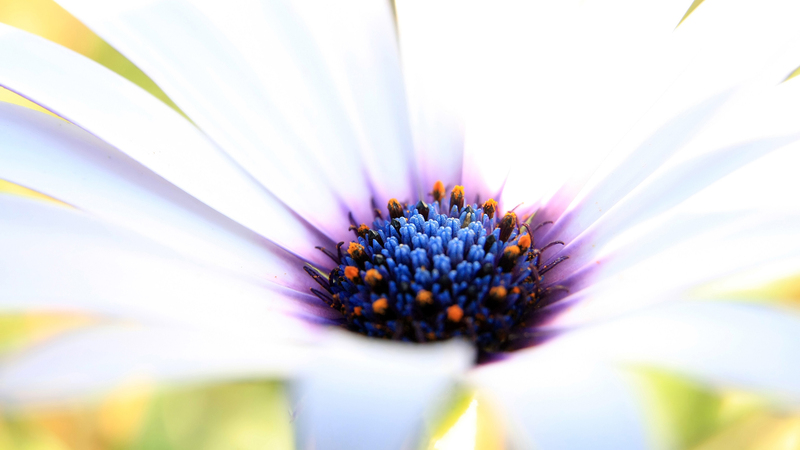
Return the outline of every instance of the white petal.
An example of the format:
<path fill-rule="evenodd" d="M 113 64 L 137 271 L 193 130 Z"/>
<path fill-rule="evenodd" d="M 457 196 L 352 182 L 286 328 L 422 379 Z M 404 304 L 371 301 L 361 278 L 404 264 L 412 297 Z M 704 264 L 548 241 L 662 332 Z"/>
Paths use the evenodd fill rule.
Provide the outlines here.
<path fill-rule="evenodd" d="M 520 13 L 517 20 L 523 23 L 514 26 L 516 14 L 504 14 L 499 32 L 513 35 L 520 44 L 505 53 L 499 45 L 488 45 L 491 60 L 500 63 L 483 65 L 512 75 L 506 78 L 488 77 L 493 83 L 487 102 L 475 110 L 475 120 L 470 119 L 467 130 L 467 153 L 476 155 L 476 171 L 488 174 L 490 184 L 498 187 L 505 179 L 504 199 L 511 205 L 548 195 L 567 178 L 590 171 L 613 148 L 618 155 L 606 161 L 609 171 L 666 122 L 691 106 L 713 95 L 740 84 L 759 72 L 796 34 L 797 6 L 783 2 L 733 1 L 702 5 L 687 22 L 673 30 L 689 2 L 640 3 L 620 2 L 589 2 L 569 13 L 569 2 L 558 2 L 564 6 L 536 6 L 538 15 Z M 534 27 L 528 25 L 536 20 L 551 22 Z M 694 16 L 703 11 L 702 21 Z M 484 40 L 493 43 L 492 35 Z"/>
<path fill-rule="evenodd" d="M 311 279 L 301 270 L 303 262 L 192 197 L 117 150 L 70 123 L 16 105 L 0 104 L 0 111 L 0 178 L 19 184 L 59 199 L 83 211 L 150 238 L 195 260 L 223 271 L 263 281 L 268 275 L 270 281 L 305 291 Z"/>
<path fill-rule="evenodd" d="M 4 407 L 61 402 L 73 399 L 82 399 L 111 390 L 127 383 L 141 384 L 209 381 L 266 377 L 288 377 L 308 358 L 308 349 L 301 345 L 232 335 L 203 333 L 173 328 L 158 328 L 119 324 L 110 324 L 76 331 L 4 359 L 0 365 L 0 402 Z"/>
<path fill-rule="evenodd" d="M 657 176 L 651 178 L 648 183 L 603 217 L 591 235 L 603 228 L 605 233 L 620 234 L 626 229 L 642 221 L 669 210 L 715 182 L 775 150 L 795 142 L 800 138 L 799 133 L 793 136 L 765 138 L 755 141 L 746 142 L 699 156 L 669 169 Z M 751 189 L 765 196 L 770 194 L 761 188 L 756 182 Z"/>
<path fill-rule="evenodd" d="M 464 148 L 464 119 L 468 94 L 475 86 L 470 82 L 472 47 L 471 31 L 478 25 L 473 2 L 445 1 L 410 1 L 395 1 L 404 76 L 408 93 L 411 120 L 423 188 L 430 189 L 437 180 L 443 181 L 446 186 L 461 184 L 462 156 Z M 470 185 L 468 189 L 473 193 L 475 186 Z"/>
<path fill-rule="evenodd" d="M 688 107 L 714 95 L 725 95 L 732 97 L 701 133 L 695 136 L 699 141 L 697 145 L 687 145 L 679 159 L 749 140 L 796 133 L 797 128 L 776 133 L 778 127 L 764 126 L 787 112 L 792 113 L 778 122 L 788 123 L 798 114 L 785 104 L 761 101 L 761 97 L 769 97 L 781 79 L 763 72 L 796 38 L 795 22 L 800 16 L 800 10 L 796 5 L 772 1 L 765 2 L 733 1 L 704 5 L 692 14 L 691 20 L 677 30 L 682 39 L 698 47 L 696 57 L 647 112 L 615 146 L 615 150 L 602 165 L 585 191 L 587 197 L 596 196 L 598 191 L 615 184 L 612 180 L 620 175 L 620 167 L 628 163 L 632 155 L 650 142 L 663 126 L 683 114 Z M 598 208 L 590 201 L 584 201 L 579 207 L 584 206 L 588 215 L 596 215 Z M 705 19 L 700 20 L 694 15 L 701 12 Z"/>
<path fill-rule="evenodd" d="M 794 194 L 800 189 L 800 180 L 795 175 L 792 169 L 800 163 L 800 143 L 794 143 L 778 150 L 748 165 L 715 183 L 680 205 L 680 209 L 689 212 L 720 212 L 756 210 L 775 213 L 800 211 L 800 198 Z"/>
<path fill-rule="evenodd" d="M 299 438 L 299 448 L 332 449 L 383 449 L 414 448 L 419 437 L 424 412 L 445 394 L 456 378 L 470 366 L 473 357 L 472 350 L 466 343 L 458 341 L 421 346 L 412 344 L 384 342 L 335 332 L 327 337 L 327 344 L 308 372 L 301 377 L 297 390 L 296 414 Z"/>
<path fill-rule="evenodd" d="M 696 288 L 705 283 L 768 264 L 794 260 L 800 252 L 800 236 L 793 225 L 799 220 L 797 215 L 788 214 L 768 216 L 761 212 L 748 215 L 711 215 L 689 216 L 675 215 L 642 230 L 622 236 L 606 254 L 598 255 L 596 260 L 586 266 L 591 270 L 576 273 L 573 279 L 578 285 L 570 296 L 553 305 L 552 310 L 560 313 L 550 325 L 557 328 L 572 327 L 622 314 L 658 303 L 679 301 L 691 297 Z"/>
<path fill-rule="evenodd" d="M 119 6 L 105 2 L 76 0 L 60 2 L 69 10 L 143 69 L 191 117 L 193 121 L 256 179 L 299 214 L 333 237 L 347 234 L 347 210 L 358 206 L 365 211 L 369 206 L 348 203 L 347 192 L 337 192 L 336 186 L 354 186 L 335 179 L 350 174 L 359 178 L 365 176 L 356 168 L 348 168 L 341 173 L 335 170 L 349 161 L 335 161 L 337 146 L 332 149 L 324 147 L 324 135 L 308 138 L 304 135 L 317 119 L 313 116 L 300 119 L 293 112 L 285 116 L 281 108 L 286 99 L 272 102 L 271 97 L 284 96 L 303 88 L 293 85 L 286 94 L 267 86 L 236 47 L 210 19 L 186 2 L 165 0 Z M 402 148 L 402 134 L 408 130 L 394 123 L 387 123 L 387 108 L 395 98 L 383 99 L 374 92 L 393 92 L 382 85 L 393 79 L 372 80 L 368 71 L 350 82 L 363 82 L 364 86 L 349 86 L 352 97 L 346 97 L 360 107 L 356 111 L 345 105 L 348 115 L 358 112 L 366 123 L 363 132 L 371 134 L 369 153 L 375 155 L 380 135 L 380 143 L 393 150 Z M 347 45 L 361 41 L 361 45 L 377 43 L 385 50 L 381 36 L 357 26 L 349 29 L 351 40 L 326 43 L 350 49 Z M 364 62 L 357 59 L 372 56 L 375 52 L 365 55 L 354 51 L 351 69 L 357 72 L 360 66 L 368 70 L 374 59 Z M 400 153 L 391 150 L 385 162 L 397 162 L 396 171 L 405 168 Z M 328 24 L 332 20 L 347 20 L 349 11 L 335 10 L 336 15 L 319 18 Z M 407 178 L 390 177 L 401 183 L 399 193 L 408 195 L 409 185 Z M 335 79 L 337 90 L 345 87 Z M 313 109 L 305 115 L 321 113 Z M 357 14 L 359 5 L 351 5 Z M 314 68 L 323 74 L 326 68 Z M 408 170 L 393 173 L 409 174 Z M 310 92 L 320 92 L 316 86 Z"/>
<path fill-rule="evenodd" d="M 741 144 L 702 155 L 662 171 L 659 176 L 654 176 L 640 188 L 635 190 L 616 206 L 607 211 L 595 211 L 595 207 L 585 209 L 592 214 L 602 214 L 601 218 L 591 227 L 556 253 L 547 253 L 549 259 L 561 254 L 569 255 L 570 259 L 561 264 L 550 276 L 556 280 L 598 259 L 598 255 L 609 242 L 643 221 L 663 214 L 727 175 L 776 149 L 796 141 L 800 138 L 800 134 L 795 136 L 767 139 Z M 666 236 L 659 241 L 663 245 L 675 242 Z M 650 247 L 641 248 L 638 244 L 636 250 L 640 256 Z M 697 214 L 711 213 L 711 206 Z M 749 188 L 757 191 L 761 187 L 756 185 Z M 771 194 L 767 192 L 761 192 L 764 197 Z M 561 233 L 552 233 L 561 239 Z M 581 219 L 583 215 L 569 217 Z M 673 237 L 680 240 L 680 234 Z"/>
<path fill-rule="evenodd" d="M 688 191 L 683 183 L 676 191 L 684 200 L 686 194 L 700 190 L 733 168 L 721 152 L 741 148 L 730 155 L 739 161 L 736 165 L 746 162 L 746 167 L 711 187 L 717 191 L 715 196 L 704 195 L 702 201 L 692 199 L 697 211 L 721 211 L 751 208 L 763 208 L 769 205 L 780 205 L 777 210 L 800 206 L 792 192 L 797 189 L 796 183 L 791 184 L 796 178 L 784 169 L 795 164 L 797 151 L 790 148 L 782 149 L 755 163 L 735 156 L 750 146 L 749 154 L 758 147 L 781 146 L 780 140 L 790 141 L 800 135 L 800 86 L 791 83 L 777 84 L 785 77 L 786 70 L 777 71 L 782 75 L 777 77 L 768 70 L 766 75 L 755 78 L 738 89 L 737 93 L 702 131 L 698 136 L 656 173 L 660 178 L 652 178 L 650 184 L 645 183 L 638 190 L 647 191 L 692 165 L 698 166 L 689 185 L 700 183 L 705 186 L 695 186 Z M 668 206 L 679 203 L 678 198 L 671 194 L 656 198 L 634 190 L 626 202 L 630 203 L 634 198 L 643 205 L 645 201 L 661 210 Z M 800 46 L 794 44 L 793 54 L 800 59 Z M 783 182 L 782 189 L 776 186 L 776 182 Z M 759 166 L 760 170 L 753 170 L 754 166 Z M 749 180 L 760 180 L 756 184 Z M 706 170 L 699 170 L 705 164 Z M 610 215 L 617 210 L 608 211 Z"/>
<path fill-rule="evenodd" d="M 551 236 L 557 236 L 559 240 L 571 241 L 655 171 L 659 169 L 666 160 L 692 139 L 729 98 L 729 94 L 713 97 L 674 118 L 664 125 L 633 152 L 583 198 L 571 211 L 566 213 L 545 235 L 544 240 L 550 240 Z"/>
<path fill-rule="evenodd" d="M 191 3 L 229 43 L 249 66 L 243 70 L 252 70 L 254 76 L 259 78 L 257 87 L 263 89 L 264 97 L 260 101 L 268 102 L 270 110 L 279 111 L 282 127 L 297 136 L 299 146 L 295 150 L 298 155 L 306 154 L 307 165 L 321 168 L 335 192 L 346 193 L 345 200 L 356 215 L 369 211 L 370 196 L 369 179 L 365 177 L 358 140 L 335 86 L 328 75 L 328 70 L 313 40 L 302 29 L 302 18 L 283 2 L 265 2 L 244 0 L 237 2 L 236 7 L 213 1 L 195 1 Z M 183 70 L 179 61 L 177 70 Z"/>
<path fill-rule="evenodd" d="M 800 319 L 796 311 L 756 304 L 730 303 L 719 301 L 702 302 L 680 302 L 653 307 L 607 323 L 566 334 L 545 345 L 551 347 L 547 350 L 590 360 L 600 360 L 618 363 L 654 366 L 672 370 L 719 386 L 756 390 L 784 400 L 800 401 L 800 365 L 795 357 L 800 349 Z"/>
<path fill-rule="evenodd" d="M 4 64 L 0 70 L 0 84 L 33 99 L 107 142 L 204 203 L 282 246 L 311 259 L 321 260 L 309 243 L 320 239 L 299 219 L 218 149 L 199 131 L 174 111 L 125 79 L 81 56 L 36 36 L 2 25 L 0 29 L 0 57 L 15 64 Z"/>
<path fill-rule="evenodd" d="M 321 312 L 326 310 L 308 305 L 309 294 L 301 294 L 268 282 L 255 283 L 223 275 L 186 260 L 175 252 L 139 235 L 117 228 L 77 211 L 36 201 L 4 196 L 0 200 L 0 247 L 3 251 L 0 274 L 4 288 L 0 300 L 1 308 L 16 310 L 48 309 L 84 311 L 151 322 L 180 323 L 200 329 L 234 329 L 257 333 L 264 330 L 285 332 L 287 337 L 307 334 L 312 327 L 287 316 Z"/>
<path fill-rule="evenodd" d="M 390 3 L 367 0 L 350 0 L 342 2 L 315 1 L 293 1 L 292 5 L 302 17 L 305 28 L 312 36 L 326 65 L 327 70 L 341 98 L 347 115 L 353 124 L 366 170 L 371 176 L 373 190 L 376 196 L 385 200 L 392 197 L 413 200 L 420 196 L 415 163 L 404 88 L 397 48 L 396 30 Z"/>
<path fill-rule="evenodd" d="M 666 92 L 658 107 L 662 110 L 669 105 L 678 111 L 699 100 L 712 94 L 743 83 L 748 83 L 769 67 L 769 63 L 785 51 L 786 46 L 796 42 L 797 31 L 794 25 L 800 16 L 800 6 L 794 3 L 777 0 L 736 0 L 728 2 L 716 2 L 704 4 L 693 12 L 689 19 L 682 23 L 675 33 L 682 35 L 682 39 L 699 47 L 699 51 L 689 67 Z M 776 80 L 776 84 L 785 77 L 785 73 Z"/>
<path fill-rule="evenodd" d="M 548 195 L 576 171 L 591 170 L 656 100 L 692 59 L 693 48 L 674 45 L 672 37 L 674 27 L 687 7 L 680 2 L 666 1 L 642 3 L 625 1 L 603 2 L 577 2 L 515 2 L 508 6 L 477 9 L 480 25 L 474 51 L 476 78 L 467 124 L 465 178 L 484 177 L 492 191 L 498 189 L 508 175 L 504 198 L 511 207 L 522 201 L 528 202 Z"/>
<path fill-rule="evenodd" d="M 487 402 L 498 404 L 504 411 L 513 435 L 515 431 L 522 448 L 563 449 L 597 448 L 602 449 L 646 448 L 646 429 L 642 409 L 636 398 L 636 393 L 619 370 L 593 361 L 587 361 L 568 353 L 558 354 L 545 348 L 538 348 L 526 354 L 480 368 L 473 372 L 470 378 Z"/>
<path fill-rule="evenodd" d="M 731 142 L 744 142 L 765 137 L 796 135 L 800 132 L 800 83 L 792 82 L 756 89 L 752 95 L 734 101 L 730 108 L 726 108 L 718 119 L 686 149 L 687 152 L 700 153 L 720 144 L 727 145 Z M 751 208 L 781 210 L 800 209 L 800 201 L 794 193 L 799 187 L 797 178 L 790 169 L 798 164 L 798 145 L 794 144 L 751 164 L 717 183 L 693 201 L 695 210 L 701 206 L 706 210 L 721 211 Z M 800 51 L 796 56 L 800 61 Z M 749 180 L 759 180 L 755 184 Z"/>
<path fill-rule="evenodd" d="M 800 398 L 800 367 L 794 358 L 800 345 L 800 318 L 796 312 L 763 306 L 717 302 L 680 302 L 651 308 L 604 324 L 573 331 L 553 338 L 537 347 L 515 353 L 507 360 L 477 369 L 470 378 L 486 392 L 488 399 L 497 401 L 509 411 L 512 424 L 527 432 L 531 443 L 538 448 L 641 448 L 645 446 L 641 404 L 636 403 L 633 389 L 620 374 L 627 367 L 655 367 L 673 371 L 719 387 L 754 390 L 784 402 L 797 402 Z"/>
<path fill-rule="evenodd" d="M 380 2 L 321 2 L 317 3 L 265 2 L 246 0 L 237 2 L 236 9 L 215 1 L 195 1 L 191 4 L 202 12 L 236 49 L 258 77 L 268 101 L 311 154 L 314 160 L 328 176 L 332 188 L 341 194 L 356 216 L 369 217 L 372 186 L 396 196 L 408 195 L 409 181 L 404 171 L 411 168 L 412 154 L 404 144 L 408 142 L 397 60 L 391 57 L 396 50 L 388 4 Z M 350 93 L 353 76 L 358 77 L 355 92 L 366 91 L 379 100 L 397 97 L 399 103 L 381 111 L 373 105 L 369 111 L 369 119 L 381 123 L 400 123 L 398 139 L 391 139 L 386 131 L 379 137 L 365 129 L 365 116 Z M 383 84 L 377 89 L 370 89 L 367 84 L 378 80 Z M 346 22 L 348 27 L 330 26 Z"/>
<path fill-rule="evenodd" d="M 550 274 L 551 281 L 557 281 L 571 273 L 601 261 L 606 268 L 602 269 L 603 277 L 609 276 L 607 269 L 614 266 L 614 258 L 621 256 L 631 262 L 630 256 L 635 254 L 639 258 L 651 256 L 669 245 L 678 244 L 683 237 L 666 228 L 666 234 L 650 244 L 644 245 L 627 240 L 628 250 L 623 249 L 610 257 L 602 256 L 607 244 L 644 220 L 662 215 L 689 214 L 698 226 L 702 225 L 702 215 L 722 212 L 751 209 L 760 210 L 766 216 L 769 209 L 786 214 L 800 209 L 800 204 L 793 193 L 800 187 L 789 169 L 797 164 L 797 139 L 800 134 L 800 111 L 796 106 L 800 88 L 770 87 L 757 95 L 751 95 L 730 104 L 712 126 L 690 145 L 691 149 L 674 158 L 638 186 L 630 190 L 616 206 L 608 208 L 608 202 L 594 201 L 599 197 L 597 191 L 588 194 L 580 205 L 562 218 L 562 224 L 572 221 L 576 224 L 586 217 L 599 217 L 595 223 L 563 249 L 548 255 L 548 260 L 560 253 L 571 256 Z M 626 162 L 615 172 L 617 177 L 610 177 L 595 188 L 605 189 L 623 178 Z M 543 239 L 563 238 L 565 231 L 556 229 Z M 733 141 L 726 148 L 714 149 L 715 143 Z M 707 239 L 694 247 L 702 250 L 711 242 Z M 712 254 L 692 251 L 694 259 Z M 673 226 L 687 227 L 688 223 L 673 222 Z M 715 263 L 710 263 L 709 268 L 720 267 Z"/>

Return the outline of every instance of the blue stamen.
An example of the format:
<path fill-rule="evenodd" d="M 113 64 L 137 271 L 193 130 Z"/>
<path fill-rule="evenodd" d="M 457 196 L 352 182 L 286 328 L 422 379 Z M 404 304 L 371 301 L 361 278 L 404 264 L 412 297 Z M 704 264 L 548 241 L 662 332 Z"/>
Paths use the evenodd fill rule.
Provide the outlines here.
<path fill-rule="evenodd" d="M 410 206 L 393 199 L 388 204 L 389 216 L 386 220 L 378 209 L 372 227 L 352 225 L 357 237 L 338 258 L 326 251 L 338 264 L 326 280 L 316 271 L 306 270 L 327 293 L 316 290 L 315 295 L 343 314 L 345 328 L 372 337 L 419 342 L 441 340 L 456 336 L 467 336 L 484 352 L 505 351 L 516 347 L 519 341 L 528 339 L 526 321 L 541 304 L 541 299 L 546 293 L 541 275 L 562 260 L 542 266 L 527 223 L 519 225 L 514 212 L 497 215 L 497 203 L 490 199 L 482 204 L 465 205 L 463 187 L 456 186 L 450 196 L 451 204 L 445 205 L 443 185 L 438 181 L 433 192 L 435 202 Z"/>

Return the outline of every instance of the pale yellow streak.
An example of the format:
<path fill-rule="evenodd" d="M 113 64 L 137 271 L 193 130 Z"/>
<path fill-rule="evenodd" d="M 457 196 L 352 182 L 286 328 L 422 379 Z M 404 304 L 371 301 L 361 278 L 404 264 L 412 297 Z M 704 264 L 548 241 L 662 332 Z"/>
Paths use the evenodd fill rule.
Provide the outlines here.
<path fill-rule="evenodd" d="M 43 112 L 57 118 L 64 119 L 59 116 L 33 102 L 17 94 L 2 87 L 0 87 L 0 101 L 14 104 L 22 106 L 41 112 Z"/>
<path fill-rule="evenodd" d="M 676 28 L 682 24 L 689 16 L 695 10 L 696 10 L 699 5 L 703 3 L 704 0 L 694 0 L 693 2 L 676 27 Z"/>
<path fill-rule="evenodd" d="M 467 409 L 450 429 L 438 440 L 433 445 L 433 450 L 472 450 L 475 448 L 477 427 L 477 414 L 478 402 L 474 398 Z"/>
<path fill-rule="evenodd" d="M 500 450 L 508 448 L 506 441 L 506 437 L 507 431 L 505 425 L 507 422 L 501 414 L 498 414 L 497 409 L 491 405 L 489 401 L 478 398 L 476 436 L 475 450 Z"/>
<path fill-rule="evenodd" d="M 795 306 L 800 304 L 800 274 L 793 274 L 777 276 L 771 276 L 767 279 L 761 279 L 760 273 L 750 280 L 744 273 L 733 276 L 713 281 L 695 289 L 694 293 L 699 298 L 746 301 L 755 302 L 767 302 L 782 303 Z"/>
<path fill-rule="evenodd" d="M 91 325 L 97 323 L 98 319 L 84 314 L 55 312 L 22 312 L 18 313 L 6 313 L 0 314 L 0 353 L 12 351 L 18 351 L 27 347 L 41 343 L 62 333 Z"/>
<path fill-rule="evenodd" d="M 0 179 L 0 194 L 3 194 L 19 196 L 26 198 L 47 202 L 61 206 L 72 208 L 72 206 L 68 204 L 47 195 L 39 192 L 2 179 Z"/>
<path fill-rule="evenodd" d="M 795 415 L 787 415 L 780 413 L 766 413 L 754 414 L 717 433 L 698 446 L 694 450 L 790 450 L 797 450 L 800 443 L 800 418 Z"/>
<path fill-rule="evenodd" d="M 800 67 L 798 67 L 787 76 L 783 81 L 784 82 L 785 82 L 799 75 L 800 75 Z"/>

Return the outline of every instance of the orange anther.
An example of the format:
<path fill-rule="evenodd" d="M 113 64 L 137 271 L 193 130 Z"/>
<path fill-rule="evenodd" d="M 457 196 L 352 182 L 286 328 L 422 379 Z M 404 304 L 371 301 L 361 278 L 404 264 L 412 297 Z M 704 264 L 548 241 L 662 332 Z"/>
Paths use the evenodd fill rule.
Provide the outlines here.
<path fill-rule="evenodd" d="M 517 244 L 520 248 L 523 251 L 527 251 L 528 247 L 529 249 L 531 245 L 531 239 L 529 235 L 526 234 L 519 237 Z"/>
<path fill-rule="evenodd" d="M 346 266 L 344 272 L 345 277 L 349 280 L 351 281 L 355 281 L 359 276 L 359 270 L 357 267 L 351 266 Z"/>
<path fill-rule="evenodd" d="M 500 228 L 500 232 L 499 241 L 506 242 L 510 236 L 512 232 L 516 227 L 517 223 L 517 218 L 516 214 L 512 212 L 507 212 L 498 226 Z"/>
<path fill-rule="evenodd" d="M 494 200 L 490 198 L 483 205 L 483 212 L 492 220 L 497 209 L 497 202 Z"/>
<path fill-rule="evenodd" d="M 388 307 L 388 303 L 387 299 L 383 298 L 378 298 L 380 299 L 375 300 L 372 304 L 373 311 L 377 314 L 381 314 L 381 315 L 385 313 Z"/>
<path fill-rule="evenodd" d="M 457 185 L 452 189 L 450 199 L 450 208 L 452 209 L 453 205 L 457 207 L 460 212 L 464 205 L 464 190 L 463 186 Z"/>
<path fill-rule="evenodd" d="M 360 263 L 366 260 L 367 256 L 364 250 L 363 246 L 355 242 L 351 242 L 348 248 L 348 254 L 355 260 Z"/>
<path fill-rule="evenodd" d="M 444 198 L 445 193 L 445 189 L 444 184 L 440 181 L 436 181 L 433 187 L 432 196 L 433 194 L 434 201 L 439 202 Z"/>
<path fill-rule="evenodd" d="M 503 270 L 505 272 L 511 272 L 516 264 L 517 260 L 521 253 L 521 251 L 519 247 L 515 245 L 510 245 L 504 249 L 502 257 L 500 258 L 499 265 Z"/>
<path fill-rule="evenodd" d="M 359 244 L 355 242 L 351 242 L 349 245 L 348 250 L 348 254 L 352 257 L 353 257 L 359 252 L 363 252 L 364 248 Z"/>
<path fill-rule="evenodd" d="M 507 247 L 504 249 L 504 257 L 516 259 L 521 253 L 521 252 L 520 248 L 516 245 L 512 245 Z"/>
<path fill-rule="evenodd" d="M 416 301 L 421 304 L 425 305 L 429 305 L 433 303 L 433 296 L 431 292 L 423 289 L 418 292 L 416 296 Z"/>
<path fill-rule="evenodd" d="M 369 286 L 374 287 L 381 282 L 383 278 L 379 271 L 375 269 L 368 269 L 365 276 L 365 281 Z"/>
<path fill-rule="evenodd" d="M 362 309 L 364 309 L 360 306 L 358 306 L 354 308 L 354 314 L 357 316 L 361 316 L 362 314 Z"/>
<path fill-rule="evenodd" d="M 447 316 L 449 321 L 455 322 L 459 322 L 463 317 L 464 313 L 461 307 L 457 305 L 453 305 L 447 308 Z"/>
<path fill-rule="evenodd" d="M 388 205 L 389 214 L 392 219 L 395 219 L 403 216 L 403 207 L 397 199 L 393 198 L 389 200 Z"/>
<path fill-rule="evenodd" d="M 490 289 L 489 293 L 490 299 L 497 301 L 501 301 L 505 299 L 507 295 L 507 291 L 505 287 L 501 286 L 495 286 Z"/>

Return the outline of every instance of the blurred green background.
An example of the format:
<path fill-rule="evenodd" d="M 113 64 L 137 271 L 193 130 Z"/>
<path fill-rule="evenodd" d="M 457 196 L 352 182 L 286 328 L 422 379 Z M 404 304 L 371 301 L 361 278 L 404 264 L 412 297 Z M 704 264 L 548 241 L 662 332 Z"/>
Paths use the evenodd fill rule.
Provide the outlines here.
<path fill-rule="evenodd" d="M 154 386 L 137 383 L 126 385 L 99 400 L 47 409 L 0 410 L 0 449 L 62 450 L 123 449 L 293 449 L 294 441 L 286 385 L 276 381 L 243 381 L 239 382 L 188 386 Z M 713 388 L 650 368 L 630 368 L 631 381 L 641 392 L 642 410 L 648 419 L 654 448 L 671 449 L 800 449 L 800 416 L 796 411 L 777 408 L 774 403 L 749 393 Z M 92 59 L 127 78 L 177 110 L 168 97 L 139 69 L 51 0 L 0 0 L 0 21 L 47 38 Z M 7 314 L 0 314 L 0 356 L 7 357 L 56 335 L 94 322 L 93 318 L 72 314 Z M 503 449 L 502 418 L 480 403 L 478 407 L 476 449 Z M 795 302 L 800 296 L 800 279 L 790 279 L 769 287 L 742 294 L 746 299 L 770 297 L 777 300 Z M 440 420 L 431 425 L 431 435 L 441 438 L 467 408 L 472 398 L 468 392 L 455 397 Z M 0 100 L 42 109 L 19 96 L 0 88 Z M 21 193 L 13 186 L 3 185 L 0 179 L 0 193 Z M 443 448 L 434 440 L 421 447 Z"/>

